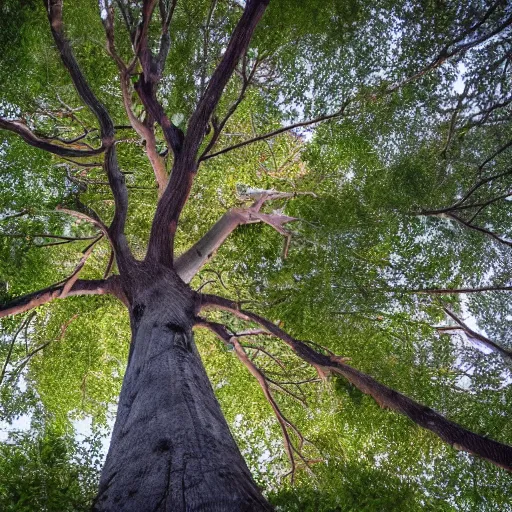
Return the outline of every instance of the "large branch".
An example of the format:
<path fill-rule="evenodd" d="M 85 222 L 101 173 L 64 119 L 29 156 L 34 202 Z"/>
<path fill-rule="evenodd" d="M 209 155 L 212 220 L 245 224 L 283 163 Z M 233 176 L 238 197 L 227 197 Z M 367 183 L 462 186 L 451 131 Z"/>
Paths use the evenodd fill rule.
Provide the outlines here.
<path fill-rule="evenodd" d="M 10 121 L 0 117 L 0 128 L 10 131 L 17 134 L 26 142 L 30 145 L 37 148 L 54 154 L 62 157 L 81 158 L 90 157 L 104 152 L 106 148 L 102 145 L 100 148 L 94 149 L 77 149 L 70 146 L 54 144 L 45 138 L 37 135 L 24 123 L 19 120 L 14 120 Z"/>
<path fill-rule="evenodd" d="M 280 214 L 264 214 L 259 211 L 264 201 L 284 197 L 291 197 L 295 194 L 279 193 L 274 195 L 270 194 L 261 198 L 250 207 L 246 208 L 232 208 L 221 217 L 207 233 L 190 248 L 176 259 L 174 268 L 183 281 L 189 283 L 197 273 L 211 258 L 232 232 L 239 226 L 249 224 L 263 222 L 269 225 L 275 229 L 281 234 L 288 237 L 288 233 L 284 231 L 283 225 L 297 219 Z"/>
<path fill-rule="evenodd" d="M 333 356 L 327 356 L 315 350 L 305 343 L 294 338 L 274 324 L 268 320 L 252 312 L 240 309 L 237 303 L 221 297 L 202 294 L 200 298 L 200 308 L 211 308 L 225 310 L 244 320 L 255 322 L 286 343 L 299 357 L 313 366 L 320 372 L 333 372 L 342 376 L 361 391 L 371 396 L 382 408 L 388 408 L 405 415 L 418 425 L 433 432 L 444 441 L 456 448 L 481 457 L 496 465 L 512 471 L 512 447 L 474 433 L 447 419 L 430 408 L 416 402 L 410 398 L 380 383 L 370 376 L 346 364 L 341 357 Z"/>
<path fill-rule="evenodd" d="M 153 123 L 146 124 L 139 120 L 132 110 L 130 83 L 130 74 L 135 63 L 135 60 L 127 66 L 120 57 L 115 47 L 114 36 L 114 10 L 112 5 L 104 4 L 107 11 L 107 16 L 104 21 L 104 25 L 107 38 L 107 49 L 119 69 L 121 89 L 125 110 L 131 125 L 137 133 L 145 142 L 146 152 L 154 172 L 155 178 L 157 182 L 159 191 L 160 196 L 167 185 L 167 174 L 164 161 L 158 152 L 156 146 L 156 140 Z"/>
<path fill-rule="evenodd" d="M 124 176 L 119 169 L 118 165 L 114 139 L 115 129 L 111 118 L 103 104 L 97 98 L 78 65 L 69 43 L 64 34 L 62 18 L 62 0 L 44 0 L 47 10 L 52 34 L 62 61 L 67 70 L 78 93 L 81 98 L 95 116 L 99 124 L 102 142 L 106 149 L 104 168 L 114 197 L 115 207 L 114 217 L 109 228 L 109 235 L 113 243 L 121 268 L 124 262 L 132 257 L 124 235 L 124 227 L 126 220 L 128 204 L 128 193 Z"/>
<path fill-rule="evenodd" d="M 66 282 L 62 282 L 46 288 L 17 298 L 0 306 L 0 318 L 12 315 L 19 314 L 47 303 L 62 297 L 62 293 L 66 287 Z M 107 279 L 99 280 L 76 280 L 65 296 L 88 295 L 96 295 L 111 294 L 124 301 L 117 276 L 112 276 Z"/>
<path fill-rule="evenodd" d="M 153 223 L 148 246 L 147 259 L 168 266 L 173 264 L 173 254 L 174 238 L 179 218 L 188 198 L 197 169 L 198 165 L 197 153 L 200 145 L 204 138 L 210 118 L 220 99 L 226 85 L 233 73 L 238 62 L 247 49 L 254 31 L 270 0 L 249 0 L 239 21 L 231 37 L 221 61 L 215 70 L 205 91 L 189 121 L 186 134 L 182 144 L 175 153 L 175 160 L 168 185 L 158 204 Z M 169 125 L 162 125 L 164 135 Z M 155 112 L 155 118 L 159 122 L 159 112 Z M 163 112 L 162 105 L 158 105 L 159 111 Z M 144 83 L 139 80 L 140 87 L 144 87 Z"/>
<path fill-rule="evenodd" d="M 243 13 L 231 37 L 221 61 L 215 70 L 201 99 L 188 124 L 184 145 L 185 150 L 195 154 L 204 137 L 210 118 L 220 99 L 225 87 L 230 79 L 240 59 L 246 52 L 255 29 L 267 7 L 270 0 L 248 0 Z"/>
<path fill-rule="evenodd" d="M 176 155 L 181 149 L 183 138 L 183 132 L 176 126 L 172 122 L 166 114 L 162 106 L 157 99 L 156 94 L 156 88 L 162 76 L 165 63 L 164 62 L 168 49 L 164 48 L 162 53 L 158 57 L 154 57 L 149 46 L 148 40 L 149 26 L 154 9 L 156 4 L 156 0 L 144 0 L 142 10 L 142 19 L 135 37 L 136 41 L 136 45 L 134 49 L 136 55 L 141 63 L 142 71 L 136 84 L 135 89 L 147 112 L 161 127 L 169 149 Z M 168 44 L 164 37 L 161 42 L 166 45 Z M 169 28 L 164 26 L 164 30 Z"/>

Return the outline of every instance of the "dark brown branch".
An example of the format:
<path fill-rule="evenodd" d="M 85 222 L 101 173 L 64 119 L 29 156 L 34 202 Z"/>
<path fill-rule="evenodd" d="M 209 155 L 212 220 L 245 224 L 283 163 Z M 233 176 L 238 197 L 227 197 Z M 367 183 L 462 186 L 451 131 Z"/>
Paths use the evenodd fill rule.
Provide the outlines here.
<path fill-rule="evenodd" d="M 6 215 L 0 219 L 0 222 L 6 221 L 11 219 L 20 217 L 26 215 L 30 213 L 30 210 L 26 209 L 25 209 L 21 211 L 13 214 L 10 214 Z"/>
<path fill-rule="evenodd" d="M 110 254 L 106 269 L 105 268 L 104 277 L 102 278 L 106 279 L 108 278 L 110 273 L 111 273 L 113 267 L 115 256 L 114 252 L 112 251 L 111 250 Z"/>
<path fill-rule="evenodd" d="M 59 298 L 65 298 L 69 293 L 78 279 L 79 275 L 85 264 L 87 260 L 91 254 L 95 246 L 101 239 L 103 235 L 99 235 L 83 252 L 83 256 L 73 272 L 67 279 L 65 282 L 60 295 Z"/>
<path fill-rule="evenodd" d="M 194 157 L 204 137 L 210 118 L 220 99 L 226 85 L 230 79 L 238 63 L 247 50 L 254 31 L 267 7 L 269 0 L 248 0 L 243 13 L 231 37 L 221 61 L 213 73 L 204 94 L 201 99 L 188 124 L 184 145 L 185 151 L 192 153 Z"/>
<path fill-rule="evenodd" d="M 114 217 L 108 231 L 121 266 L 127 261 L 131 259 L 131 254 L 124 235 L 124 227 L 126 220 L 128 204 L 128 192 L 126 187 L 124 175 L 120 172 L 117 161 L 114 138 L 115 132 L 112 120 L 105 107 L 98 99 L 90 87 L 76 60 L 69 43 L 64 34 L 62 19 L 62 0 L 44 0 L 47 10 L 52 34 L 62 61 L 67 70 L 80 97 L 95 116 L 100 126 L 100 132 L 103 145 L 106 149 L 104 161 L 104 168 L 114 197 L 115 207 Z"/>
<path fill-rule="evenodd" d="M 175 155 L 180 151 L 183 139 L 183 134 L 181 130 L 173 124 L 156 98 L 156 88 L 161 78 L 163 70 L 163 63 L 158 60 L 164 56 L 160 55 L 156 60 L 148 44 L 148 38 L 149 24 L 156 4 L 156 0 L 144 0 L 142 10 L 142 20 L 135 38 L 136 42 L 135 53 L 141 64 L 143 72 L 135 85 L 135 89 L 146 110 L 149 114 L 161 127 L 169 149 L 173 151 Z"/>
<path fill-rule="evenodd" d="M 500 243 L 509 247 L 512 247 L 512 242 L 504 239 L 497 235 L 493 232 L 488 229 L 478 226 L 471 223 L 452 213 L 445 214 L 450 218 L 451 218 L 457 221 L 457 222 L 470 229 L 477 231 L 486 235 L 490 238 Z"/>
<path fill-rule="evenodd" d="M 245 97 L 247 90 L 253 79 L 257 69 L 261 61 L 257 59 L 248 76 L 245 67 L 245 57 L 242 72 L 242 85 L 239 94 L 237 98 L 230 107 L 220 123 L 214 123 L 213 127 L 214 129 L 212 137 L 208 143 L 201 156 L 199 159 L 200 162 L 208 158 L 207 156 L 210 150 L 213 148 L 227 123 Z"/>
<path fill-rule="evenodd" d="M 431 61 L 432 62 L 415 74 L 396 84 L 389 88 L 387 92 L 392 92 L 411 82 L 420 78 L 432 70 L 437 68 L 449 59 L 457 55 L 459 55 L 487 41 L 509 27 L 512 23 L 512 15 L 505 19 L 504 22 L 489 32 L 473 40 L 466 43 L 461 43 L 465 38 L 478 30 L 493 12 L 502 2 L 498 0 L 488 10 L 479 22 L 460 34 L 457 38 L 446 44 L 437 57 Z"/>
<path fill-rule="evenodd" d="M 510 175 L 512 172 L 512 168 L 510 168 L 505 171 L 496 175 L 491 176 L 484 179 L 480 180 L 468 190 L 464 196 L 445 211 L 447 211 L 456 209 L 466 201 L 480 188 L 484 185 L 500 178 Z M 480 172 L 486 164 L 494 158 L 491 155 L 478 169 Z M 512 146 L 512 140 L 506 146 Z M 479 205 L 468 205 L 468 207 L 475 206 Z"/>
<path fill-rule="evenodd" d="M 17 298 L 0 306 L 0 318 L 15 314 L 19 314 L 49 302 L 55 299 L 60 298 L 65 286 L 65 281 L 49 287 Z M 66 296 L 89 295 L 96 295 L 111 294 L 117 297 L 121 300 L 124 300 L 117 277 L 112 275 L 110 278 L 101 280 L 76 280 Z"/>
<path fill-rule="evenodd" d="M 30 145 L 37 148 L 54 154 L 62 157 L 79 158 L 84 158 L 94 156 L 103 153 L 107 149 L 103 145 L 99 148 L 95 149 L 78 149 L 52 143 L 47 139 L 37 135 L 28 128 L 22 121 L 16 120 L 11 121 L 1 118 L 0 119 L 0 129 L 4 129 L 15 133 L 21 137 L 26 142 Z"/>
<path fill-rule="evenodd" d="M 95 116 L 100 124 L 101 136 L 105 143 L 110 144 L 113 142 L 114 132 L 114 127 L 111 119 L 105 108 L 95 96 L 77 63 L 70 46 L 63 33 L 62 12 L 62 0 L 44 0 L 47 10 L 52 34 L 63 63 L 68 71 L 78 93 L 81 98 Z"/>
<path fill-rule="evenodd" d="M 151 230 L 146 260 L 155 261 L 170 267 L 173 263 L 174 238 L 179 218 L 188 198 L 198 166 L 197 153 L 200 145 L 204 138 L 210 118 L 220 99 L 226 85 L 233 73 L 241 57 L 246 51 L 254 31 L 270 0 L 248 0 L 243 13 L 231 37 L 221 61 L 213 73 L 206 90 L 189 121 L 185 137 L 178 147 L 171 145 L 175 154 L 175 160 L 168 185 L 158 204 Z M 163 108 L 159 105 L 156 112 L 151 111 L 151 104 L 146 105 L 146 100 L 145 106 L 150 107 L 149 111 L 161 125 L 165 135 L 170 127 L 168 120 L 162 125 Z M 138 89 L 147 96 L 148 84 L 140 79 Z"/>
<path fill-rule="evenodd" d="M 390 288 L 389 290 L 382 290 L 391 292 L 404 293 L 430 294 L 437 295 L 464 294 L 481 293 L 485 292 L 500 291 L 512 291 L 512 286 L 508 286 L 487 286 L 475 288 L 427 288 L 407 289 L 403 290 Z"/>
<path fill-rule="evenodd" d="M 164 160 L 159 154 L 156 147 L 156 139 L 154 131 L 153 123 L 147 124 L 141 122 L 133 112 L 131 105 L 130 77 L 131 69 L 134 65 L 135 61 L 126 66 L 116 51 L 114 40 L 114 12 L 113 7 L 105 6 L 108 14 L 104 21 L 104 25 L 107 38 L 107 50 L 117 65 L 120 73 L 120 81 L 124 107 L 131 125 L 136 132 L 145 142 L 146 153 L 153 169 L 158 186 L 160 196 L 167 185 L 168 178 Z"/>
<path fill-rule="evenodd" d="M 254 322 L 265 328 L 275 336 L 283 341 L 301 358 L 316 368 L 320 372 L 333 372 L 342 376 L 361 391 L 371 396 L 382 408 L 388 408 L 405 415 L 418 425 L 433 432 L 443 440 L 455 448 L 479 456 L 500 467 L 512 471 L 512 447 L 495 441 L 467 430 L 455 423 L 451 422 L 435 411 L 414 401 L 410 398 L 380 383 L 368 375 L 346 364 L 342 358 L 322 354 L 313 349 L 304 342 L 297 340 L 268 320 L 254 313 L 240 309 L 237 303 L 221 297 L 210 295 L 201 295 L 201 308 L 211 308 L 225 310 L 244 320 Z"/>
<path fill-rule="evenodd" d="M 52 343 L 53 340 L 49 340 L 34 349 L 24 357 L 21 361 L 17 362 L 16 369 L 15 367 L 11 373 L 10 371 L 10 376 L 9 380 L 12 381 L 15 376 L 20 373 L 29 361 L 38 353 Z M 78 314 L 75 314 L 66 322 L 61 326 L 61 331 L 57 340 L 56 341 L 62 340 L 69 326 L 78 316 Z"/>
<path fill-rule="evenodd" d="M 450 329 L 460 329 L 464 331 L 469 338 L 474 338 L 493 351 L 498 353 L 504 357 L 512 360 L 512 350 L 507 349 L 497 344 L 491 340 L 484 336 L 474 331 L 466 324 L 454 313 L 447 307 L 443 307 L 443 309 L 447 315 L 455 321 L 460 327 L 448 327 L 444 330 Z"/>
<path fill-rule="evenodd" d="M 0 233 L 0 236 L 3 236 L 13 238 L 46 238 L 61 240 L 70 241 L 77 241 L 92 240 L 97 238 L 97 235 L 85 237 L 74 237 L 61 235 L 45 234 L 47 233 L 41 234 L 20 234 Z"/>
<path fill-rule="evenodd" d="M 345 114 L 346 107 L 348 106 L 348 102 L 345 102 L 339 110 L 333 113 L 320 116 L 316 118 L 292 124 L 247 140 L 222 149 L 214 153 L 202 157 L 202 160 L 207 160 L 214 157 L 251 144 L 269 139 L 286 132 L 296 129 L 320 123 L 320 122 L 341 117 Z"/>
<path fill-rule="evenodd" d="M 170 47 L 170 36 L 169 32 L 171 23 L 177 3 L 177 0 L 171 0 L 171 4 L 167 11 L 163 0 L 159 0 L 159 5 L 161 20 L 161 29 L 160 46 L 158 56 L 156 60 L 157 68 L 157 73 L 162 77 Z"/>
<path fill-rule="evenodd" d="M 2 384 L 6 373 L 7 367 L 9 364 L 13 349 L 17 338 L 24 328 L 26 328 L 34 317 L 35 316 L 35 312 L 31 314 L 26 318 L 22 321 L 19 327 L 16 331 L 12 338 L 6 358 L 5 362 L 3 366 L 2 371 L 0 375 L 0 385 Z"/>

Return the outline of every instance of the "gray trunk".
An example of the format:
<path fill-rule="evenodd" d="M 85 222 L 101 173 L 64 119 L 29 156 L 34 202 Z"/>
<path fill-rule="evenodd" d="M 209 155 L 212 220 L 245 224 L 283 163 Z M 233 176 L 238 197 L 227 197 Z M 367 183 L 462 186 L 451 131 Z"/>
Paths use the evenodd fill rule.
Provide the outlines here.
<path fill-rule="evenodd" d="M 254 482 L 225 421 L 195 346 L 191 330 L 189 308 L 179 306 L 189 299 L 179 291 L 163 290 L 161 286 L 154 286 L 137 295 L 132 312 L 133 337 L 131 351 L 119 401 L 118 411 L 110 448 L 101 478 L 99 492 L 92 510 L 99 511 L 147 512 L 152 511 L 258 511 L 271 509 Z"/>

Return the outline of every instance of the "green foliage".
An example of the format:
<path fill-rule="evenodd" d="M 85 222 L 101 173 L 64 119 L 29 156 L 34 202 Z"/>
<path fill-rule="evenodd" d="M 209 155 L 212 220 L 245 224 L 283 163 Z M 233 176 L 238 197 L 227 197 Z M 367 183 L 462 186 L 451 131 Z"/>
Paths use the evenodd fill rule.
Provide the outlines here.
<path fill-rule="evenodd" d="M 281 211 L 298 219 L 287 226 L 293 236 L 286 259 L 281 236 L 265 224 L 239 226 L 192 282 L 192 288 L 236 298 L 274 321 L 299 338 L 320 343 L 365 372 L 470 429 L 507 443 L 512 441 L 510 367 L 499 355 L 480 352 L 461 332 L 441 333 L 435 327 L 448 326 L 443 306 L 470 317 L 491 340 L 511 349 L 510 292 L 438 295 L 417 290 L 511 285 L 510 247 L 443 215 L 426 215 L 458 203 L 481 179 L 485 181 L 471 196 L 472 205 L 488 203 L 480 212 L 473 205 L 456 213 L 508 241 L 512 235 L 510 197 L 494 200 L 511 192 L 510 148 L 499 152 L 510 140 L 510 40 L 500 35 L 462 53 L 390 93 L 390 87 L 414 75 L 437 58 L 446 45 L 481 19 L 486 2 L 393 2 L 272 0 L 247 53 L 248 66 L 264 59 L 252 85 L 214 147 L 218 151 L 288 123 L 338 111 L 343 102 L 352 99 L 343 117 L 226 152 L 202 163 L 178 227 L 176 253 L 186 251 L 229 208 L 249 205 L 237 192 L 237 186 L 308 194 L 266 205 L 264 212 Z M 382 409 L 347 382 L 330 377 L 326 382 L 274 340 L 258 335 L 247 342 L 249 355 L 270 379 L 304 383 L 283 385 L 297 396 L 273 389 L 280 407 L 312 444 L 304 447 L 305 457 L 319 462 L 298 471 L 294 485 L 284 476 L 289 470 L 279 426 L 257 383 L 235 356 L 210 335 L 197 331 L 197 343 L 220 403 L 252 472 L 279 511 L 353 511 L 409 510 L 464 511 L 510 510 L 511 481 L 501 470 L 451 449 L 429 433 Z M 1 416 L 9 423 L 24 414 L 37 419 L 29 432 L 13 435 L 0 448 L 0 502 L 1 510 L 86 510 L 93 495 L 100 450 L 97 437 L 79 444 L 71 433 L 73 420 L 92 415 L 95 426 L 106 425 L 117 400 L 128 354 L 130 331 L 127 313 L 116 300 L 104 297 L 71 297 L 38 308 L 36 315 L 2 319 L 0 361 L 6 373 L 0 388 Z M 90 239 L 55 245 L 45 234 L 82 238 L 97 235 L 96 227 L 54 210 L 59 205 L 81 211 L 92 208 L 107 224 L 113 215 L 113 200 L 99 159 L 89 158 L 87 169 L 29 147 L 12 133 L 0 133 L 0 302 L 66 279 L 73 271 Z M 0 116 L 22 119 L 38 133 L 72 139 L 88 131 L 83 141 L 96 148 L 100 142 L 92 115 L 81 103 L 55 51 L 42 3 L 5 1 L 0 8 Z M 178 1 L 171 27 L 171 47 L 158 97 L 168 114 L 184 130 L 241 13 L 238 2 Z M 127 124 L 115 65 L 105 51 L 105 38 L 96 1 L 65 2 L 65 29 L 86 77 L 119 126 Z M 126 234 L 134 255 L 143 259 L 157 199 L 154 177 L 143 146 L 132 130 L 118 129 L 117 149 L 131 194 Z M 100 280 L 111 254 L 107 241 L 98 242 L 80 277 Z M 241 92 L 240 72 L 229 83 L 214 116 L 221 120 Z M 127 62 L 133 49 L 120 13 L 115 14 L 116 49 Z M 498 5 L 474 38 L 500 24 L 509 10 Z M 247 327 L 226 314 L 211 315 L 237 333 Z M 158 48 L 159 12 L 149 32 L 152 49 Z M 144 108 L 133 95 L 133 110 L 144 120 Z M 51 427 L 41 423 L 38 406 L 51 418 Z M 165 149 L 162 133 L 157 129 L 157 148 Z M 256 349 L 264 346 L 274 359 Z M 173 156 L 164 156 L 168 170 Z M 136 1 L 133 16 L 141 14 Z"/>
<path fill-rule="evenodd" d="M 90 503 L 95 494 L 99 472 L 99 465 L 101 443 L 97 435 L 79 442 L 71 435 L 63 436 L 50 427 L 40 431 L 34 430 L 29 433 L 13 433 L 6 442 L 0 443 L 0 468 L 3 475 L 0 484 L 0 508 L 6 512 L 31 512 L 35 510 L 45 510 L 49 512 L 71 512 L 86 511 L 90 509 Z"/>

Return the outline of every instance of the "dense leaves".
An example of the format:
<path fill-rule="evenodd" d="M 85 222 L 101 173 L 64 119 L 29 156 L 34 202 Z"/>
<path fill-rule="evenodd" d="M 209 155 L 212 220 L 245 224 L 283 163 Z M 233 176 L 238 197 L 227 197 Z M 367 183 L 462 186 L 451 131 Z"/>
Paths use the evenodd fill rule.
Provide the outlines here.
<path fill-rule="evenodd" d="M 512 443 L 510 360 L 481 347 L 444 312 L 449 308 L 498 345 L 512 350 L 510 290 L 512 243 L 510 144 L 511 11 L 505 2 L 311 2 L 272 0 L 246 55 L 228 85 L 212 119 L 209 138 L 243 91 L 244 98 L 227 121 L 211 153 L 224 152 L 202 162 L 178 227 L 177 254 L 192 246 L 230 208 L 249 206 L 256 189 L 296 193 L 296 197 L 272 201 L 262 209 L 292 216 L 290 245 L 271 227 L 262 223 L 239 226 L 192 282 L 192 288 L 242 300 L 301 339 L 312 340 L 345 357 L 357 368 L 474 431 L 508 444 Z M 388 413 L 346 381 L 330 377 L 325 381 L 276 341 L 262 334 L 242 339 L 249 356 L 273 383 L 274 394 L 282 410 L 308 440 L 302 452 L 315 463 L 300 469 L 293 484 L 285 475 L 289 470 L 278 424 L 256 381 L 229 350 L 210 334 L 198 329 L 197 342 L 217 396 L 255 478 L 279 510 L 343 511 L 414 510 L 510 510 L 511 478 L 501 470 L 457 451 L 397 415 Z M 7 510 L 85 510 L 94 493 L 97 440 L 85 450 L 71 434 L 74 419 L 90 414 L 97 425 L 107 425 L 115 406 L 128 353 L 129 323 L 123 307 L 111 297 L 69 297 L 16 317 L 3 319 L 0 351 L 2 420 L 35 414 L 34 402 L 52 418 L 52 428 L 34 424 L 29 432 L 14 435 L 1 445 L 0 472 L 11 476 L 0 488 L 0 508 Z M 62 212 L 62 207 L 111 221 L 113 199 L 100 159 L 63 160 L 29 146 L 14 134 L 2 130 L 0 134 L 0 297 L 2 302 L 68 278 L 99 231 L 96 225 Z M 38 2 L 5 2 L 1 8 L 0 118 L 21 120 L 36 133 L 83 149 L 102 145 L 93 116 L 82 105 L 56 53 L 43 7 Z M 130 190 L 126 237 L 136 257 L 144 257 L 158 194 L 146 146 L 131 128 L 123 106 L 117 68 L 105 49 L 105 35 L 97 2 L 65 2 L 66 31 L 85 75 L 115 120 L 119 163 Z M 173 123 L 184 130 L 224 50 L 243 7 L 237 1 L 178 1 L 170 28 L 171 46 L 158 97 Z M 101 279 L 112 253 L 106 240 L 100 240 L 79 277 Z M 115 40 L 119 55 L 128 63 L 133 49 L 121 10 L 115 9 Z M 231 149 L 236 145 L 289 124 L 332 114 L 336 117 Z M 224 312 L 209 316 L 239 333 L 248 327 Z M 155 51 L 159 46 L 161 13 L 156 9 L 148 40 Z M 173 159 L 158 128 L 155 145 L 170 170 Z M 130 91 L 133 112 L 145 123 L 148 117 L 134 91 Z M 135 21 L 141 14 L 140 1 L 125 4 Z M 253 69 L 252 82 L 244 91 L 244 80 Z"/>

